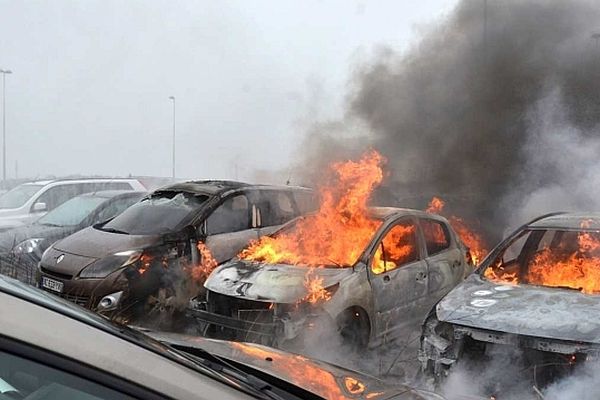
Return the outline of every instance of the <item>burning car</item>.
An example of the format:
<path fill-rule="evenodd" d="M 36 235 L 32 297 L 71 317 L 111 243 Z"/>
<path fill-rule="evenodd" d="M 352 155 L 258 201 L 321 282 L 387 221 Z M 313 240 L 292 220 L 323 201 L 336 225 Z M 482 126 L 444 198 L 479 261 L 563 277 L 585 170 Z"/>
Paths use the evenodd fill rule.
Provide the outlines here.
<path fill-rule="evenodd" d="M 123 313 L 135 315 L 144 311 L 149 296 L 160 305 L 172 297 L 187 268 L 199 267 L 204 254 L 211 250 L 211 266 L 231 258 L 251 240 L 272 232 L 284 223 L 312 209 L 312 191 L 301 187 L 255 185 L 226 181 L 196 181 L 171 185 L 153 192 L 110 221 L 89 227 L 54 244 L 43 255 L 39 267 L 39 287 L 56 294 L 88 308 L 113 315 Z M 156 294 L 160 289 L 166 289 L 168 293 Z"/>
<path fill-rule="evenodd" d="M 292 221 L 274 234 L 254 242 L 235 259 L 216 268 L 205 282 L 207 296 L 192 303 L 188 313 L 199 321 L 204 333 L 239 340 L 252 340 L 276 345 L 294 339 L 324 320 L 335 323 L 344 341 L 355 347 L 374 346 L 399 337 L 410 329 L 418 327 L 431 307 L 465 277 L 472 269 L 466 258 L 467 250 L 444 217 L 421 211 L 386 207 L 366 207 L 371 190 L 381 181 L 381 157 L 376 153 L 369 153 L 357 162 L 350 161 L 333 165 L 335 177 L 330 186 L 320 187 L 321 205 L 317 212 Z"/>
<path fill-rule="evenodd" d="M 500 348 L 519 351 L 522 374 L 526 374 L 540 386 L 572 371 L 578 365 L 600 355 L 600 325 L 594 317 L 600 308 L 600 214 L 557 213 L 541 217 L 521 227 L 503 241 L 490 253 L 477 270 L 439 302 L 424 324 L 419 357 L 425 373 L 440 382 L 447 376 L 455 365 L 480 362 L 489 358 L 490 352 Z"/>

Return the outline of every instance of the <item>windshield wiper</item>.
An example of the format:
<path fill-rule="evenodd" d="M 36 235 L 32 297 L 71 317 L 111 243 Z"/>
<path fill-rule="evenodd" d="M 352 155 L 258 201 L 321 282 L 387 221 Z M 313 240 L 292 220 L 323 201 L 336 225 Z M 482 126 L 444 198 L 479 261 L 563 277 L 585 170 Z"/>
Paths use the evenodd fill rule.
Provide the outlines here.
<path fill-rule="evenodd" d="M 207 368 L 215 373 L 222 375 L 227 379 L 233 378 L 235 382 L 266 399 L 273 400 L 283 400 L 285 399 L 273 390 L 273 385 L 237 367 L 225 359 L 202 349 L 193 348 L 194 351 L 204 354 L 201 356 L 191 353 L 180 346 L 173 346 L 178 350 L 182 352 L 196 362 Z"/>
<path fill-rule="evenodd" d="M 62 225 L 60 225 L 52 223 L 44 222 L 38 222 L 40 225 L 54 227 L 62 227 Z"/>
<path fill-rule="evenodd" d="M 128 232 L 113 228 L 109 227 L 100 227 L 102 228 L 97 228 L 103 231 L 111 233 L 124 234 L 129 235 L 129 233 Z"/>

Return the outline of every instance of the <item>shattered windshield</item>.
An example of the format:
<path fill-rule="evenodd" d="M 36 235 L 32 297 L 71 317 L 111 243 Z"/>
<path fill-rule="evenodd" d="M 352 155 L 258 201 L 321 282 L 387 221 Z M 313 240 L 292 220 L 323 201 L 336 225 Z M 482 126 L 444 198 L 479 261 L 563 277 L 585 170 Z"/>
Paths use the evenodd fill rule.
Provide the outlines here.
<path fill-rule="evenodd" d="M 570 289 L 581 291 L 588 294 L 600 293 L 600 232 L 583 230 L 533 230 L 523 234 L 503 251 L 484 272 L 484 276 L 493 281 L 517 284 L 527 284 Z"/>
<path fill-rule="evenodd" d="M 8 209 L 21 207 L 23 205 L 36 193 L 44 186 L 41 185 L 21 185 L 7 192 L 0 196 L 0 209 Z"/>
<path fill-rule="evenodd" d="M 98 228 L 107 231 L 112 231 L 134 235 L 149 235 L 169 233 L 175 231 L 199 211 L 208 198 L 208 196 L 202 195 L 196 195 L 180 192 L 159 192 L 135 204 L 106 224 Z"/>

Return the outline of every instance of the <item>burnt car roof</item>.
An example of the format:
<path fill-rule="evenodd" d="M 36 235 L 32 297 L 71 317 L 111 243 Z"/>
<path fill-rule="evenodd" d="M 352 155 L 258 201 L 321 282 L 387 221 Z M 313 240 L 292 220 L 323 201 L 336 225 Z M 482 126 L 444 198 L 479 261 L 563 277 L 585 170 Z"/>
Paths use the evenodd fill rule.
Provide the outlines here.
<path fill-rule="evenodd" d="M 596 230 L 600 229 L 600 213 L 595 212 L 589 213 L 558 213 L 543 217 L 532 222 L 528 226 L 529 228 L 538 229 L 547 229 L 551 228 L 560 229 L 582 229 L 582 225 L 586 225 L 584 229 Z"/>
<path fill-rule="evenodd" d="M 296 186 L 273 185 L 251 184 L 243 182 L 224 180 L 201 180 L 197 181 L 189 181 L 175 184 L 163 187 L 157 190 L 157 192 L 170 191 L 179 191 L 197 194 L 217 195 L 234 190 L 238 190 L 248 188 L 275 189 L 280 190 L 284 189 L 291 190 L 311 190 L 307 188 Z"/>
<path fill-rule="evenodd" d="M 442 216 L 435 214 L 430 213 L 420 210 L 406 208 L 388 207 L 369 207 L 368 209 L 370 214 L 375 218 L 381 219 L 385 219 L 391 216 L 399 214 L 410 215 L 438 219 L 445 220 Z"/>

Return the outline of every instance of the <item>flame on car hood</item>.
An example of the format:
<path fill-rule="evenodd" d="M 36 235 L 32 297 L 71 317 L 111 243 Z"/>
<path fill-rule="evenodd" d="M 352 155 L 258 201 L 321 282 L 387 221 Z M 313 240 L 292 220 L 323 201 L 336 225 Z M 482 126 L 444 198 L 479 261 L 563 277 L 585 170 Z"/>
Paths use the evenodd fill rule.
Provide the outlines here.
<path fill-rule="evenodd" d="M 321 287 L 326 288 L 333 286 L 352 273 L 352 268 L 317 268 L 309 269 L 308 267 L 279 264 L 264 264 L 241 260 L 233 260 L 216 268 L 206 281 L 204 285 L 208 290 L 233 297 L 241 297 L 252 300 L 280 303 L 295 303 L 310 296 L 311 287 L 310 283 L 318 279 Z"/>

